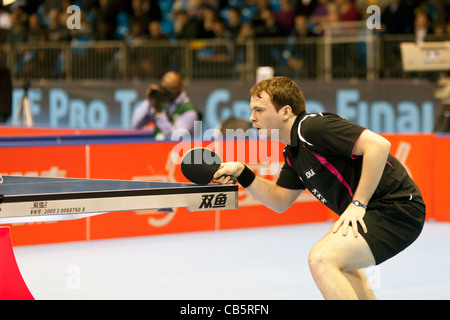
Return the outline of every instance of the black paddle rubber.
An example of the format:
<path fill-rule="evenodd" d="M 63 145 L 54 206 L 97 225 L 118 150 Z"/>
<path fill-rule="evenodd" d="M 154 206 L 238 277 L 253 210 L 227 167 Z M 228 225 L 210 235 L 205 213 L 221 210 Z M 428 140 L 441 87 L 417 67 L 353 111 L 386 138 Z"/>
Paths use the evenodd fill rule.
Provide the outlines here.
<path fill-rule="evenodd" d="M 184 155 L 182 161 L 181 166 L 181 170 L 184 176 L 190 181 L 197 184 L 209 184 L 211 181 L 215 173 L 221 165 L 221 160 L 219 156 L 213 151 L 207 148 L 193 148 Z"/>

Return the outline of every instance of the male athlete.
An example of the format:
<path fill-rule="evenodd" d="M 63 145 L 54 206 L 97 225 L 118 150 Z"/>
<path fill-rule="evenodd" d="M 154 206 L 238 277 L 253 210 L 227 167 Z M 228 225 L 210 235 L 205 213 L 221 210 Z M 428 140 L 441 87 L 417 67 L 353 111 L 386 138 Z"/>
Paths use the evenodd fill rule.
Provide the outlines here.
<path fill-rule="evenodd" d="M 420 235 L 425 219 L 425 205 L 418 188 L 400 162 L 389 153 L 391 143 L 383 137 L 331 113 L 306 113 L 304 95 L 293 81 L 284 77 L 273 77 L 260 82 L 251 88 L 251 115 L 250 120 L 262 139 L 271 139 L 272 130 L 278 130 L 279 140 L 286 145 L 284 153 L 285 162 L 276 183 L 255 175 L 249 168 L 238 162 L 223 163 L 214 176 L 214 182 L 223 184 L 230 183 L 232 178 L 237 177 L 239 183 L 264 205 L 279 213 L 288 209 L 304 189 L 308 189 L 315 197 L 340 216 L 332 228 L 311 250 L 308 261 L 314 279 L 325 299 L 376 299 L 366 277 L 360 269 L 383 262 L 406 248 Z"/>

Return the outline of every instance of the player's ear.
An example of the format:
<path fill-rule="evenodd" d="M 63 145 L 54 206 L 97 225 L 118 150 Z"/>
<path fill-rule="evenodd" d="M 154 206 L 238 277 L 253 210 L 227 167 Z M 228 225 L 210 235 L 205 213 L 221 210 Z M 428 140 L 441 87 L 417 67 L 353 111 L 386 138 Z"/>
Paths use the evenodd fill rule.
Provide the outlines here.
<path fill-rule="evenodd" d="M 284 119 L 288 119 L 292 114 L 292 109 L 290 105 L 285 105 L 280 109 L 279 113 L 282 117 Z"/>

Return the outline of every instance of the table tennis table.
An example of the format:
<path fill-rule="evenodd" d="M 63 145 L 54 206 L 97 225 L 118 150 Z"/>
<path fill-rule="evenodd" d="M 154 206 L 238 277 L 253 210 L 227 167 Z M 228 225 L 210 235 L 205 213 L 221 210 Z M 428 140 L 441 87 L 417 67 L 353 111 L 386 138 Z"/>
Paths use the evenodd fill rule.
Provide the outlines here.
<path fill-rule="evenodd" d="M 238 207 L 238 185 L 198 185 L 190 183 L 158 182 L 98 179 L 57 178 L 45 177 L 9 176 L 3 176 L 3 183 L 0 183 L 0 225 L 6 224 L 77 219 L 108 212 L 121 211 L 131 211 L 155 209 L 163 212 L 172 210 L 172 208 L 185 207 L 190 211 L 201 211 L 234 209 Z"/>
<path fill-rule="evenodd" d="M 199 185 L 188 183 L 154 182 L 119 180 L 62 178 L 15 176 L 0 176 L 0 300 L 5 299 L 35 299 L 31 293 L 22 277 L 15 258 L 10 237 L 9 227 L 1 225 L 6 224 L 77 219 L 108 212 L 155 209 L 169 212 L 172 208 L 185 207 L 191 211 L 200 211 L 234 209 L 238 207 L 238 185 Z"/>

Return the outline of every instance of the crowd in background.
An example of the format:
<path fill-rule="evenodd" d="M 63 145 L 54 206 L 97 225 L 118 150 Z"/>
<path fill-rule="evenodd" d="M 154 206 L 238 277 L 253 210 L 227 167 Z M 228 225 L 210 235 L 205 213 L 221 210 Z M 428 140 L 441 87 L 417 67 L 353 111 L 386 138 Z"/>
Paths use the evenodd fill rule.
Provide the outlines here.
<path fill-rule="evenodd" d="M 134 0 L 130 1 L 116 0 L 19 0 L 7 6 L 0 6 L 0 28 L 3 32 L 0 42 L 15 44 L 25 42 L 54 41 L 117 40 L 122 40 L 131 43 L 153 39 L 195 39 L 226 38 L 235 40 L 251 38 L 287 37 L 294 34 L 299 37 L 320 36 L 323 24 L 339 21 L 351 21 L 367 19 L 369 15 L 366 10 L 369 5 L 374 4 L 380 6 L 382 27 L 378 32 L 393 34 L 413 34 L 419 24 L 424 27 L 422 32 L 426 34 L 441 34 L 450 33 L 449 22 L 449 6 L 446 1 L 432 0 L 232 0 Z M 73 13 L 66 8 L 76 4 L 81 10 L 81 28 L 69 29 L 66 24 L 67 20 Z"/>

